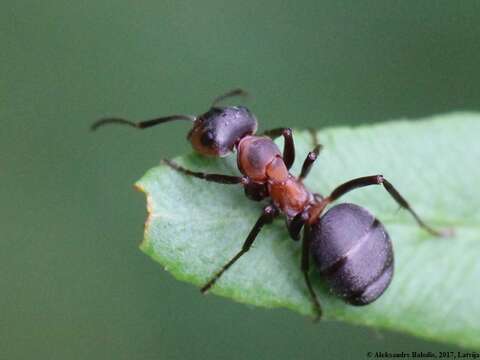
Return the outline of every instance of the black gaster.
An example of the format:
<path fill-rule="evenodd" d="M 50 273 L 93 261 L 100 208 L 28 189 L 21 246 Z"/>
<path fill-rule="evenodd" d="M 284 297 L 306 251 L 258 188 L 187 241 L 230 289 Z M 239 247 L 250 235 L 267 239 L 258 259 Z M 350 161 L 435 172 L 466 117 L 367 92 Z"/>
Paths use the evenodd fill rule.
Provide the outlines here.
<path fill-rule="evenodd" d="M 334 206 L 312 226 L 311 235 L 311 252 L 320 272 L 327 281 L 332 291 L 347 302 L 353 305 L 366 305 L 376 300 L 385 290 L 389 285 L 393 275 L 393 253 L 391 241 L 388 234 L 382 224 L 367 210 L 357 205 L 344 203 Z"/>
<path fill-rule="evenodd" d="M 238 106 L 230 107 L 214 107 L 205 113 L 199 116 L 194 123 L 194 127 L 187 136 L 192 143 L 195 149 L 201 153 L 219 156 L 226 156 L 232 151 L 236 143 L 244 136 L 255 133 L 257 128 L 257 121 L 255 117 L 246 107 Z"/>

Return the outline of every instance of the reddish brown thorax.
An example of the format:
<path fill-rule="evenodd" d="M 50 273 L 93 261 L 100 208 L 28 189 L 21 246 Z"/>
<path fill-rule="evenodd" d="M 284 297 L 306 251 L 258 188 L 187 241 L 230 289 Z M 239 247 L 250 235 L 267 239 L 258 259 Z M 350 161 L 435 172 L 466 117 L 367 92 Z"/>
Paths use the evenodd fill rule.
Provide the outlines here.
<path fill-rule="evenodd" d="M 252 181 L 266 184 L 270 196 L 275 205 L 279 207 L 289 218 L 293 217 L 304 209 L 313 199 L 313 195 L 304 187 L 303 183 L 297 180 L 288 170 L 283 160 L 281 152 L 275 143 L 268 137 L 251 136 L 244 137 L 240 140 L 237 146 L 237 161 L 240 171 Z"/>
<path fill-rule="evenodd" d="M 239 169 L 244 175 L 249 177 L 252 181 L 259 182 L 264 182 L 268 179 L 267 170 L 267 166 L 277 157 L 282 157 L 281 153 L 276 144 L 268 137 L 252 136 L 244 136 L 239 142 L 237 148 L 237 161 Z"/>
<path fill-rule="evenodd" d="M 289 177 L 286 181 L 279 183 L 270 180 L 268 184 L 270 196 L 275 204 L 286 214 L 288 218 L 292 218 L 300 212 L 303 211 L 308 204 L 313 201 L 313 195 L 306 189 L 302 183 L 297 180 L 290 174 Z"/>

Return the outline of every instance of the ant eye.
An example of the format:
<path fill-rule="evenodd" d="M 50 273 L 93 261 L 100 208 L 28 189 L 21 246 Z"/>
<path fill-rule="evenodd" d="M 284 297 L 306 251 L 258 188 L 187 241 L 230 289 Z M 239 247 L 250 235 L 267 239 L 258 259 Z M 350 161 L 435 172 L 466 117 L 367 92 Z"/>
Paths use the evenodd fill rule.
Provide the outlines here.
<path fill-rule="evenodd" d="M 204 133 L 203 133 L 201 137 L 201 142 L 203 146 L 209 147 L 213 145 L 214 143 L 215 136 L 212 131 L 208 131 Z"/>

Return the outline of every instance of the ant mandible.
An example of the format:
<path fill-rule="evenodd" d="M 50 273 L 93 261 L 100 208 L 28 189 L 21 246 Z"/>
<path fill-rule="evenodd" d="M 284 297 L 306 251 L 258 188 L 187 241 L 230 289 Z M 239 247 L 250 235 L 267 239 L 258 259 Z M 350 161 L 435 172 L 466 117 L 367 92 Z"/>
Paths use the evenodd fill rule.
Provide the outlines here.
<path fill-rule="evenodd" d="M 237 154 L 237 165 L 243 176 L 235 176 L 198 172 L 187 169 L 170 160 L 162 160 L 167 166 L 186 175 L 217 183 L 242 185 L 247 197 L 255 201 L 270 199 L 247 237 L 241 249 L 200 288 L 202 293 L 207 292 L 228 268 L 249 250 L 263 226 L 270 223 L 282 213 L 285 217 L 290 238 L 297 241 L 303 228 L 301 268 L 317 318 L 322 314 L 320 303 L 310 282 L 309 271 L 310 252 L 333 293 L 352 305 L 365 305 L 374 301 L 386 290 L 392 279 L 394 262 L 391 240 L 383 225 L 365 209 L 357 205 L 344 203 L 335 206 L 323 214 L 326 207 L 351 190 L 372 185 L 382 185 L 394 200 L 412 215 L 420 227 L 437 237 L 440 233 L 425 224 L 390 182 L 381 175 L 375 175 L 356 178 L 346 182 L 337 187 L 326 197 L 308 190 L 303 183 L 321 150 L 314 134 L 314 147 L 304 160 L 300 174 L 297 178 L 289 172 L 295 158 L 295 149 L 291 128 L 278 128 L 264 132 L 262 136 L 255 135 L 257 128 L 257 119 L 246 107 L 238 106 L 220 107 L 218 103 L 233 96 L 246 95 L 242 89 L 235 89 L 214 99 L 210 109 L 199 116 L 183 115 L 174 115 L 138 122 L 133 122 L 120 118 L 107 118 L 99 120 L 92 125 L 92 131 L 106 124 L 123 124 L 141 129 L 176 120 L 188 120 L 194 124 L 187 137 L 195 150 L 202 155 L 223 157 L 235 150 Z M 283 155 L 273 140 L 280 136 L 284 138 Z"/>

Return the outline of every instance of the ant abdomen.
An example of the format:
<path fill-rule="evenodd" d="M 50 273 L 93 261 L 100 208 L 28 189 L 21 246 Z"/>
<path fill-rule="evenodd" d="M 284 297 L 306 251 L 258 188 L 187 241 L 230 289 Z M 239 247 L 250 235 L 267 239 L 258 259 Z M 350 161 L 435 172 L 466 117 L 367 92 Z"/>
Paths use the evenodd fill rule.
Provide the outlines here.
<path fill-rule="evenodd" d="M 391 240 L 383 225 L 367 210 L 357 205 L 344 203 L 334 206 L 316 222 L 312 226 L 310 237 L 312 255 L 322 276 L 326 279 L 333 293 L 342 298 L 347 302 L 353 305 L 366 305 L 376 300 L 386 289 L 389 285 L 393 275 L 393 254 Z"/>

